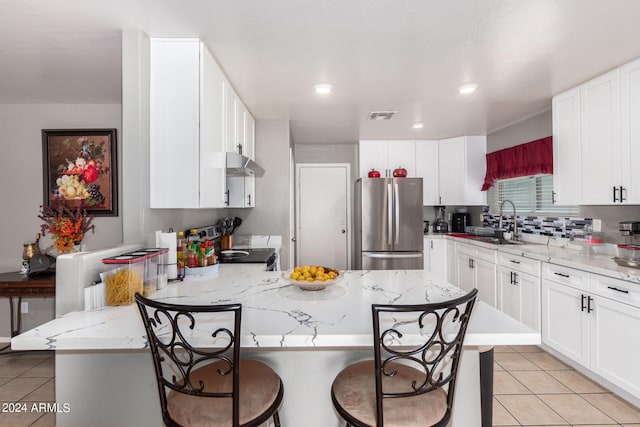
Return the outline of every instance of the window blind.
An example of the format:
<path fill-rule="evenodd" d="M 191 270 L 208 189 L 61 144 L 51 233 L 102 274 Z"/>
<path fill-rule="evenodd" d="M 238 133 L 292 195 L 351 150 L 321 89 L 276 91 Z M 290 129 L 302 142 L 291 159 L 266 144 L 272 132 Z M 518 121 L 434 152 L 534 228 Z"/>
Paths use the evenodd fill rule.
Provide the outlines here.
<path fill-rule="evenodd" d="M 515 204 L 518 215 L 529 215 L 576 216 L 579 212 L 578 206 L 558 205 L 553 203 L 553 175 L 535 175 L 508 179 L 497 180 L 494 186 L 489 191 L 488 198 L 492 213 L 498 213 L 501 203 L 505 200 L 510 200 Z"/>

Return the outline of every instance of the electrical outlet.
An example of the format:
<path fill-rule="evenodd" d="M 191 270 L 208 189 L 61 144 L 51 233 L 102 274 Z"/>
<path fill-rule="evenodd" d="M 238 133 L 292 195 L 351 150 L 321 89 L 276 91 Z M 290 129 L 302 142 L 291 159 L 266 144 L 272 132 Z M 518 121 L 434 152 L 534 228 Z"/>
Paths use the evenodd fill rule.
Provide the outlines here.
<path fill-rule="evenodd" d="M 28 302 L 22 301 L 24 302 L 21 302 L 20 312 L 23 314 L 29 313 L 28 312 Z"/>
<path fill-rule="evenodd" d="M 592 222 L 593 231 L 596 232 L 601 232 L 602 227 L 602 223 L 600 219 L 593 219 Z"/>

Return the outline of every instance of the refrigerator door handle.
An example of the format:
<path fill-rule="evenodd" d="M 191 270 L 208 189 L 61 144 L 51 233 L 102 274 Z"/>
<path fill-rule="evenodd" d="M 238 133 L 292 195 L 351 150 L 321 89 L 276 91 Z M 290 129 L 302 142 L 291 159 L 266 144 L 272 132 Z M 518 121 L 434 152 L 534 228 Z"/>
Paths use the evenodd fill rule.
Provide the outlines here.
<path fill-rule="evenodd" d="M 394 199 L 393 197 L 395 208 L 395 244 L 397 245 L 399 244 L 400 228 L 400 204 L 398 200 L 397 199 L 399 193 L 399 189 L 398 184 L 396 181 L 394 191 L 395 189 L 394 195 Z"/>
<path fill-rule="evenodd" d="M 381 259 L 386 258 L 399 258 L 397 259 L 406 258 L 418 258 L 424 255 L 421 253 L 389 253 L 363 253 L 362 256 L 368 258 L 377 258 Z"/>
<path fill-rule="evenodd" d="M 387 227 L 388 232 L 387 235 L 387 242 L 390 247 L 393 243 L 392 235 L 393 225 L 393 199 L 392 187 L 391 183 L 387 183 Z"/>

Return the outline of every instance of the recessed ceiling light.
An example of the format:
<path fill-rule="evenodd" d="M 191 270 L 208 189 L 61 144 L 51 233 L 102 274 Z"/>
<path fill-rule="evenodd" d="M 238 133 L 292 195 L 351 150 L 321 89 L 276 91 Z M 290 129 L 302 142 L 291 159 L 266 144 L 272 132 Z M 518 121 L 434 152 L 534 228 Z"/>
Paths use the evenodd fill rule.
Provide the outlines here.
<path fill-rule="evenodd" d="M 413 129 L 420 129 L 424 127 L 423 123 L 417 122 L 412 125 Z"/>
<path fill-rule="evenodd" d="M 458 89 L 459 93 L 462 94 L 468 94 L 472 93 L 477 89 L 478 85 L 474 83 L 469 83 L 471 84 L 467 84 L 461 85 Z"/>
<path fill-rule="evenodd" d="M 332 90 L 332 86 L 328 84 L 318 84 L 314 86 L 314 89 L 317 94 L 324 95 L 329 94 Z"/>

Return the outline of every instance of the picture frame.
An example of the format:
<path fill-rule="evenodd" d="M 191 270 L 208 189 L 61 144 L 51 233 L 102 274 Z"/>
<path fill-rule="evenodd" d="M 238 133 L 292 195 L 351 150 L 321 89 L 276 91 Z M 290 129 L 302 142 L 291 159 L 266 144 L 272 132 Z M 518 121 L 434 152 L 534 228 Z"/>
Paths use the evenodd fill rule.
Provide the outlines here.
<path fill-rule="evenodd" d="M 118 216 L 117 144 L 117 135 L 115 127 L 108 129 L 42 129 L 43 159 L 43 204 L 55 207 L 63 206 L 68 209 L 85 208 L 88 214 L 95 216 Z"/>

